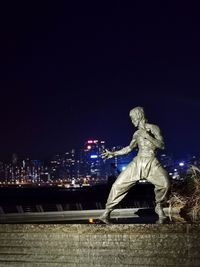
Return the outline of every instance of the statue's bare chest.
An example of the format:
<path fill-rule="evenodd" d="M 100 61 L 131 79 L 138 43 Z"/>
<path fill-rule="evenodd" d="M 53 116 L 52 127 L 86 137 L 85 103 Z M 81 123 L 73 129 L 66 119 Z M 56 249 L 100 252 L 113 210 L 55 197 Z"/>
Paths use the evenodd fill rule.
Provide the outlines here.
<path fill-rule="evenodd" d="M 139 148 L 151 148 L 151 149 L 156 147 L 150 142 L 150 141 L 145 138 L 138 135 L 137 139 L 137 143 Z"/>

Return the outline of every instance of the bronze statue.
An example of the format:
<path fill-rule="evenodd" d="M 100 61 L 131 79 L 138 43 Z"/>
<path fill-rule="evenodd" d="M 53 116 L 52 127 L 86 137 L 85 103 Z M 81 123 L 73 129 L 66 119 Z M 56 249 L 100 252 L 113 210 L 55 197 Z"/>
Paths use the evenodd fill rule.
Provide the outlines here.
<path fill-rule="evenodd" d="M 164 149 L 164 144 L 162 135 L 161 135 L 159 127 L 155 125 L 147 123 L 146 120 L 143 108 L 141 107 L 136 107 L 130 111 L 130 117 L 134 126 L 139 129 L 134 133 L 132 140 L 128 146 L 120 150 L 114 152 L 106 150 L 102 154 L 102 158 L 107 159 L 111 158 L 115 156 L 127 154 L 133 150 L 137 145 L 139 149 L 137 156 L 129 164 L 125 170 L 118 176 L 117 180 L 113 184 L 107 200 L 106 207 L 105 211 L 99 219 L 109 224 L 110 214 L 115 207 L 126 195 L 131 187 L 135 185 L 138 180 L 142 179 L 146 179 L 150 182 L 155 186 L 155 194 L 156 204 L 155 211 L 161 219 L 166 217 L 163 211 L 163 204 L 166 200 L 170 185 L 168 174 L 164 168 L 161 165 L 156 156 L 155 152 L 157 148 Z"/>

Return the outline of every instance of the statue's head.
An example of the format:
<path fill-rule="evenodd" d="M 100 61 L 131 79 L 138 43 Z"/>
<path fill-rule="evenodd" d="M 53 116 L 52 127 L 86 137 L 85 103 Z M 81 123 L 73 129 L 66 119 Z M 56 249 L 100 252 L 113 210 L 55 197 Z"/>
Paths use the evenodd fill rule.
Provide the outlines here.
<path fill-rule="evenodd" d="M 143 107 L 136 107 L 132 109 L 129 114 L 133 123 L 135 127 L 138 127 L 139 123 L 142 121 L 146 122 L 144 121 L 146 121 Z"/>

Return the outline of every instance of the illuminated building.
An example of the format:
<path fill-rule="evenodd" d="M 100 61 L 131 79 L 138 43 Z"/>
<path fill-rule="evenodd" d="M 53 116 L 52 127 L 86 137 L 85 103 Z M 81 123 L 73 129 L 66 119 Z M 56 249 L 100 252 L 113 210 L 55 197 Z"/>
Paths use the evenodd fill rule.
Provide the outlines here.
<path fill-rule="evenodd" d="M 104 151 L 105 147 L 105 141 L 93 140 L 89 140 L 84 144 L 83 159 L 83 166 L 85 175 L 88 176 L 95 178 L 100 177 L 102 178 L 106 176 L 105 168 L 104 163 L 100 155 Z"/>
<path fill-rule="evenodd" d="M 77 177 L 77 171 L 78 173 L 77 166 L 77 161 L 75 151 L 73 148 L 70 152 L 66 152 L 61 162 L 61 167 L 63 172 L 62 176 L 63 176 L 62 178 L 66 177 L 66 176 L 70 178 L 71 179 L 73 179 Z"/>
<path fill-rule="evenodd" d="M 73 149 L 63 154 L 58 154 L 54 156 L 50 163 L 50 168 L 51 178 L 52 180 L 61 179 L 71 179 L 71 180 L 78 177 L 79 175 L 79 164 L 78 153 Z"/>

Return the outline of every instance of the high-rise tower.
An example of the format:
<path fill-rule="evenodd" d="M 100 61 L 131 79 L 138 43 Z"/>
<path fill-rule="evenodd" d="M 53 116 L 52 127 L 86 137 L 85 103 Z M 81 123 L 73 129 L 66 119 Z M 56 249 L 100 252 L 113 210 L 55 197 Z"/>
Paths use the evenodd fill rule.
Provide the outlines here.
<path fill-rule="evenodd" d="M 105 141 L 93 140 L 89 140 L 85 142 L 84 147 L 84 153 L 83 151 L 84 157 L 84 171 L 86 175 L 96 178 L 97 177 L 104 178 L 106 174 L 105 173 L 103 161 L 100 155 L 102 155 L 101 154 L 105 148 Z"/>

